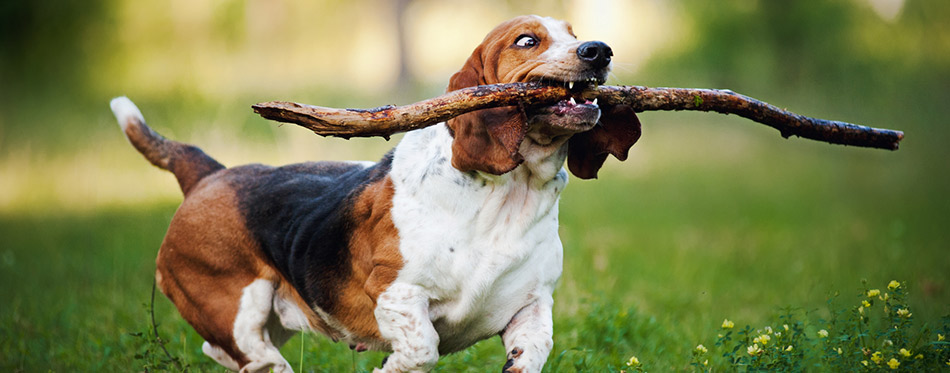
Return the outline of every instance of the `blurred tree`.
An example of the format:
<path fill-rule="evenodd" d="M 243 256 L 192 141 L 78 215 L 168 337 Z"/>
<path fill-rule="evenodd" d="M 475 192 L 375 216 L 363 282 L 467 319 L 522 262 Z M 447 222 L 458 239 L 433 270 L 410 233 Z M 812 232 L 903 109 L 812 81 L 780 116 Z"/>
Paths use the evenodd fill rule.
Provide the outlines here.
<path fill-rule="evenodd" d="M 687 37 L 690 46 L 657 61 L 669 74 L 707 81 L 718 87 L 739 88 L 745 91 L 773 91 L 777 87 L 789 94 L 800 94 L 820 88 L 832 91 L 849 87 L 857 91 L 876 89 L 900 89 L 903 82 L 923 85 L 933 91 L 946 92 L 946 79 L 950 74 L 950 48 L 946 47 L 950 31 L 943 21 L 950 10 L 950 2 L 937 2 L 922 0 L 908 0 L 895 22 L 888 22 L 877 15 L 865 0 L 771 0 L 767 1 L 733 0 L 711 2 L 700 0 L 681 0 L 682 9 L 692 26 L 692 34 Z"/>
<path fill-rule="evenodd" d="M 398 91 L 402 87 L 409 87 L 418 84 L 417 80 L 409 66 L 410 65 L 408 48 L 407 31 L 405 23 L 406 12 L 412 0 L 395 0 L 391 2 L 393 7 L 392 15 L 395 21 L 398 44 L 398 74 L 395 86 Z"/>
<path fill-rule="evenodd" d="M 12 0 L 0 2 L 0 81 L 4 87 L 0 92 L 0 98 L 5 102 L 24 99 L 28 96 L 35 95 L 39 98 L 52 96 L 66 96 L 79 90 L 87 83 L 83 74 L 97 58 L 97 54 L 109 47 L 103 43 L 113 39 L 104 37 L 105 32 L 110 31 L 111 17 L 107 10 L 113 1 L 107 0 Z"/>

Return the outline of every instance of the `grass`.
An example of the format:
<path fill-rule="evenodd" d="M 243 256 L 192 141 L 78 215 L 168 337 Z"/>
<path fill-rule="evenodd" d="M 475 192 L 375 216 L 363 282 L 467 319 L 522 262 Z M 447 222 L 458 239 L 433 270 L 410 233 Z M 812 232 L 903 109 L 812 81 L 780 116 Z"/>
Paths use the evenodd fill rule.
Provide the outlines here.
<path fill-rule="evenodd" d="M 628 358 L 637 355 L 643 369 L 661 371 L 692 369 L 694 349 L 700 342 L 712 350 L 725 318 L 742 325 L 775 326 L 788 307 L 808 313 L 810 326 L 831 318 L 840 308 L 829 308 L 825 302 L 836 294 L 861 294 L 863 280 L 880 285 L 897 278 L 907 285 L 906 301 L 913 309 L 914 323 L 940 325 L 942 316 L 950 313 L 950 279 L 946 251 L 950 236 L 946 224 L 950 209 L 947 151 L 919 117 L 901 126 L 910 134 L 899 152 L 856 149 L 781 138 L 772 132 L 729 117 L 662 113 L 642 116 L 646 132 L 626 163 L 610 161 L 598 181 L 573 180 L 561 199 L 561 237 L 565 247 L 565 272 L 555 294 L 555 346 L 546 369 L 553 372 L 627 369 Z M 14 150 L 2 155 L 6 179 L 0 187 L 21 181 L 16 199 L 7 199 L 0 211 L 0 317 L 0 371 L 103 371 L 162 370 L 163 354 L 148 338 L 151 327 L 149 309 L 155 253 L 179 199 L 171 176 L 149 167 L 118 136 L 107 112 L 91 121 L 97 130 L 75 142 L 68 151 L 33 157 L 18 163 Z M 224 136 L 218 126 L 191 139 L 227 164 L 237 164 L 263 157 L 269 164 L 337 156 L 375 158 L 393 143 L 307 139 L 307 132 L 275 127 L 267 129 L 264 142 Z M 297 371 L 370 371 L 381 362 L 384 353 L 355 353 L 318 335 L 295 336 L 281 351 Z M 192 371 L 223 371 L 199 351 L 202 341 L 160 294 L 153 305 L 159 332 L 169 352 Z M 439 361 L 440 372 L 498 370 L 504 363 L 504 351 L 497 336 Z M 161 131 L 164 122 L 160 111 L 153 121 Z M 300 159 L 272 158 L 289 151 Z M 859 111 L 842 115 L 862 122 Z"/>

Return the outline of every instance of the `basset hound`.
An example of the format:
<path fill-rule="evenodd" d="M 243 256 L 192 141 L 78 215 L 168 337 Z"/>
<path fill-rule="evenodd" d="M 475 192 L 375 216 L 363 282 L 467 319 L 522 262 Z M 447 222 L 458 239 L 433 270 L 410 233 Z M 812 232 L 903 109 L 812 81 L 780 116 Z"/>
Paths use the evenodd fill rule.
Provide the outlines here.
<path fill-rule="evenodd" d="M 157 257 L 156 284 L 204 339 L 203 352 L 227 368 L 244 372 L 291 372 L 291 367 L 277 349 L 298 331 L 316 331 L 354 348 L 391 351 L 379 372 L 427 371 L 435 366 L 440 355 L 459 351 L 483 339 L 500 335 L 508 355 L 504 372 L 540 372 L 553 346 L 552 293 L 562 271 L 562 246 L 558 236 L 558 197 L 569 179 L 564 164 L 580 179 L 594 178 L 609 153 L 622 161 L 640 135 L 640 125 L 632 109 L 571 98 L 545 107 L 505 107 L 471 112 L 437 125 L 407 133 L 400 143 L 377 163 L 317 162 L 276 167 L 249 165 L 227 168 L 193 146 L 166 139 L 148 127 L 140 111 L 125 96 L 113 100 L 110 105 L 129 142 L 153 164 L 176 175 L 185 199 L 173 217 Z M 611 66 L 612 49 L 600 41 L 578 42 L 568 22 L 536 16 L 523 16 L 504 22 L 491 31 L 449 83 L 448 91 L 484 84 L 538 81 L 568 87 L 578 95 L 587 86 L 604 83 Z"/>

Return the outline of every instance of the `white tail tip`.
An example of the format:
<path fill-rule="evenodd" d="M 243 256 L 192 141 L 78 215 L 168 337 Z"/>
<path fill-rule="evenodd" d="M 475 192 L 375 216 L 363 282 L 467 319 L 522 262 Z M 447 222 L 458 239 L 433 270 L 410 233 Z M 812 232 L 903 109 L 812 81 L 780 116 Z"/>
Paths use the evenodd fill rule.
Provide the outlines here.
<path fill-rule="evenodd" d="M 134 103 L 125 96 L 117 97 L 111 100 L 110 106 L 119 124 L 124 131 L 132 119 L 136 120 L 140 123 L 144 124 L 145 122 L 144 117 Z"/>

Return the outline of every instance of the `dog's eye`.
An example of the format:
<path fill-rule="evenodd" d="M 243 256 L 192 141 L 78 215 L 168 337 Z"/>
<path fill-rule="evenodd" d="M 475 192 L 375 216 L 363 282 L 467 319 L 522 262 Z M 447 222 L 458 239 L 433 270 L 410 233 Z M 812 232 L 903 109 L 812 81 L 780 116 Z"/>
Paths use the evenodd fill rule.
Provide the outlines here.
<path fill-rule="evenodd" d="M 528 35 L 521 35 L 516 39 L 515 45 L 520 47 L 527 48 L 533 47 L 537 45 L 538 41 L 535 37 Z"/>

